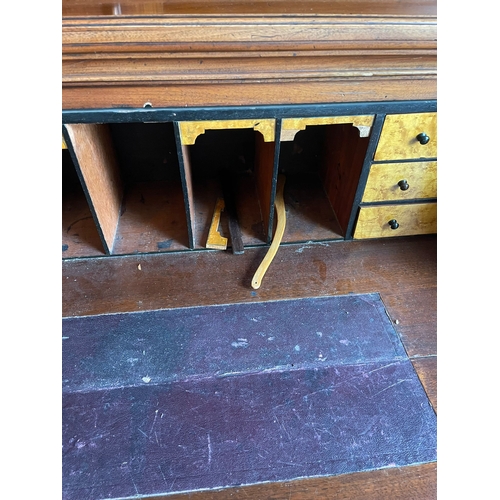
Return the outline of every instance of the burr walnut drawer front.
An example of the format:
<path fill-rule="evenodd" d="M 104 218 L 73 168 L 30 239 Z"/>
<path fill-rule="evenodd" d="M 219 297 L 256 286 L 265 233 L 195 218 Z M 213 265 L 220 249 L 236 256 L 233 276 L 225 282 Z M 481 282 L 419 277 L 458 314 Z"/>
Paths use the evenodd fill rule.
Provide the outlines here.
<path fill-rule="evenodd" d="M 355 239 L 375 238 L 399 236 L 406 236 L 422 234 L 429 234 L 437 232 L 437 204 L 433 202 L 431 203 L 425 203 L 403 204 L 367 206 L 360 209 L 359 215 L 354 236 Z"/>
<path fill-rule="evenodd" d="M 386 201 L 394 201 L 425 198 L 437 198 L 437 161 L 430 161 L 428 162 L 395 163 L 379 164 L 372 164 L 365 189 L 362 201 L 364 203 Z"/>
<path fill-rule="evenodd" d="M 430 158 L 437 158 L 437 113 L 414 113 L 410 114 L 394 114 L 386 116 L 379 141 L 374 158 L 375 161 L 388 160 Z"/>

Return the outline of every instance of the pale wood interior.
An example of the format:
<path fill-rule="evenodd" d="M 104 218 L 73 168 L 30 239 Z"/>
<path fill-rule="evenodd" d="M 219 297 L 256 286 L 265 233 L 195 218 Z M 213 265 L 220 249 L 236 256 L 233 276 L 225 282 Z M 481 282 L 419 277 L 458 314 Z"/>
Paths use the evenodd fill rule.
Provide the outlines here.
<path fill-rule="evenodd" d="M 293 140 L 296 134 L 300 130 L 305 130 L 306 126 L 317 125 L 346 124 L 351 124 L 359 129 L 360 137 L 368 137 L 370 134 L 370 130 L 373 123 L 374 117 L 373 115 L 356 115 L 354 116 L 313 117 L 303 118 L 288 118 L 282 120 L 281 137 L 281 141 Z"/>
<path fill-rule="evenodd" d="M 261 133 L 265 142 L 273 142 L 275 137 L 275 119 L 239 119 L 235 120 L 220 120 L 198 121 L 191 121 L 179 122 L 179 126 L 182 145 L 191 145 L 195 144 L 196 140 L 199 135 L 204 134 L 206 130 L 216 130 L 245 129 L 250 128 Z"/>
<path fill-rule="evenodd" d="M 407 159 L 430 158 L 435 158 L 437 155 L 437 113 L 410 113 L 408 114 L 388 114 L 385 119 L 383 128 L 374 158 L 374 161 Z M 420 133 L 426 133 L 429 137 L 429 142 L 423 146 L 416 138 Z"/>
<path fill-rule="evenodd" d="M 364 202 L 391 201 L 424 198 L 433 198 L 437 197 L 437 161 L 425 162 L 419 162 L 390 163 L 374 164 L 371 166 L 362 201 Z M 397 183 L 406 180 L 409 187 L 405 190 L 401 189 Z"/>
<path fill-rule="evenodd" d="M 78 234 L 86 232 L 86 244 L 79 240 L 79 249 L 75 250 L 75 236 L 69 251 L 69 228 L 74 230 L 74 220 L 64 219 L 63 257 L 99 255 L 101 251 L 92 225 L 103 233 L 105 252 L 117 255 L 207 248 L 207 241 L 217 199 L 223 196 L 221 176 L 230 174 L 244 247 L 270 244 L 276 223 L 274 210 L 275 158 L 278 153 L 278 171 L 287 178 L 284 198 L 287 211 L 287 227 L 282 239 L 283 243 L 338 240 L 345 237 L 369 139 L 360 127 L 371 127 L 373 116 L 353 119 L 349 117 L 286 120 L 287 130 L 293 131 L 293 140 L 281 141 L 277 152 L 275 142 L 268 142 L 262 134 L 252 128 L 223 129 L 219 122 L 216 130 L 203 130 L 192 145 L 182 144 L 182 127 L 179 127 L 181 157 L 177 156 L 174 123 L 148 123 L 97 125 L 78 124 L 67 127 L 88 196 L 87 207 L 82 196 L 72 198 L 72 211 L 78 215 Z M 436 195 L 436 161 L 373 164 L 362 202 L 426 198 Z M 398 208 L 405 222 L 397 231 L 387 230 L 386 209 L 379 207 L 364 207 L 359 216 L 355 238 L 366 238 L 435 232 L 434 216 L 408 220 L 415 207 Z M 406 129 L 426 120 L 436 121 L 431 112 L 412 116 Z M 222 237 L 229 238 L 227 215 L 222 211 L 219 230 Z M 411 187 L 407 192 L 394 187 L 396 177 L 408 178 Z M 392 187 L 384 191 L 384 183 L 391 183 Z M 394 128 L 389 120 L 385 125 Z"/>
<path fill-rule="evenodd" d="M 62 150 L 62 254 L 63 258 L 72 258 L 90 256 L 101 256 L 105 254 L 103 246 L 92 213 L 73 162 L 70 156 L 69 150 L 66 148 Z"/>
<path fill-rule="evenodd" d="M 433 202 L 429 203 L 422 203 L 391 205 L 367 206 L 361 207 L 354 235 L 355 239 L 407 236 L 419 234 L 432 234 L 437 232 L 437 203 Z M 400 226 L 396 229 L 392 229 L 389 223 L 393 219 L 397 221 Z"/>
<path fill-rule="evenodd" d="M 111 138 L 108 126 L 103 124 L 70 124 L 65 126 L 69 135 L 82 177 L 89 195 L 89 201 L 95 214 L 97 224 L 100 229 L 108 253 L 112 252 L 116 232 L 118 225 L 123 194 L 123 188 Z"/>

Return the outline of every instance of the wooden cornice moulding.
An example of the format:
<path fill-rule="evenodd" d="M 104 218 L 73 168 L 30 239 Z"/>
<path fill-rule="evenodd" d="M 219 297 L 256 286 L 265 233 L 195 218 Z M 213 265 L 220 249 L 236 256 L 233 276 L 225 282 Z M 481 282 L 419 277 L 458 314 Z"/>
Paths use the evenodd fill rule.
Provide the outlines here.
<path fill-rule="evenodd" d="M 302 14 L 315 15 L 351 15 L 356 14 L 389 16 L 394 15 L 405 16 L 436 16 L 436 0 L 271 0 L 211 0 L 114 0 L 110 1 L 94 0 L 62 0 L 62 12 L 64 17 L 105 16 L 127 15 L 131 16 L 174 15 L 251 15 L 282 16 Z"/>
<path fill-rule="evenodd" d="M 405 51 L 403 55 L 390 51 L 374 53 L 370 51 L 350 51 L 346 54 L 339 51 L 331 53 L 320 52 L 307 54 L 265 53 L 258 56 L 249 52 L 226 54 L 209 53 L 177 54 L 163 54 L 156 57 L 135 54 L 128 57 L 100 58 L 82 61 L 75 58 L 63 59 L 63 85 L 92 85 L 96 83 L 105 84 L 176 83 L 216 83 L 224 81 L 228 82 L 283 81 L 302 81 L 315 79 L 398 76 L 436 76 L 436 56 L 434 50 L 420 50 L 415 52 Z"/>
<path fill-rule="evenodd" d="M 186 16 L 172 17 L 133 17 L 122 16 L 115 18 L 103 18 L 63 19 L 63 56 L 67 54 L 149 52 L 188 52 L 239 51 L 314 50 L 435 49 L 437 41 L 437 26 L 434 18 L 408 18 L 368 16 L 323 16 L 254 17 L 248 16 L 228 17 L 212 16 L 194 17 Z"/>
<path fill-rule="evenodd" d="M 369 78 L 318 80 L 310 80 L 299 82 L 271 82 L 202 84 L 148 85 L 96 85 L 92 87 L 63 86 L 62 93 L 63 110 L 119 108 L 141 108 L 147 105 L 156 108 L 174 107 L 245 106 L 356 102 L 404 101 L 413 100 L 429 100 L 437 98 L 435 77 L 406 77 Z"/>
<path fill-rule="evenodd" d="M 181 3 L 151 2 L 123 2 L 103 5 L 96 1 L 63 0 L 63 12 L 72 11 L 81 15 L 63 17 L 62 40 L 63 110 L 74 106 L 97 107 L 89 88 L 133 87 L 140 96 L 135 104 L 111 100 L 108 107 L 142 105 L 149 100 L 147 88 L 154 86 L 165 90 L 156 106 L 186 105 L 168 98 L 169 87 L 200 85 L 207 89 L 221 85 L 237 85 L 241 98 L 235 101 L 222 93 L 216 102 L 202 101 L 201 105 L 244 104 L 247 85 L 267 85 L 261 104 L 276 102 L 282 83 L 324 84 L 347 81 L 355 84 L 367 78 L 390 79 L 394 82 L 410 79 L 436 79 L 437 41 L 437 21 L 430 2 L 391 1 L 379 4 L 373 1 L 334 2 L 304 1 L 316 14 L 280 14 L 280 10 L 287 10 L 284 2 L 256 2 L 263 9 L 260 15 L 252 14 L 237 2 L 185 2 L 182 13 L 151 14 L 158 11 L 180 8 Z M 120 5 L 120 15 L 82 15 L 105 5 Z M 205 14 L 217 4 L 221 10 L 232 5 L 237 11 L 233 14 Z M 66 100 L 69 91 L 82 93 L 77 103 Z M 356 6 L 353 14 L 335 13 L 335 8 L 346 11 L 346 5 Z M 423 90 L 417 88 L 406 97 L 410 100 L 421 94 Z M 292 102 L 316 102 L 305 100 L 292 92 Z M 424 98 L 435 99 L 435 89 Z M 134 10 L 147 14 L 123 15 Z M 399 90 L 385 99 L 393 99 Z M 291 3 L 298 10 L 299 2 Z M 408 81 L 402 85 L 408 90 Z"/>

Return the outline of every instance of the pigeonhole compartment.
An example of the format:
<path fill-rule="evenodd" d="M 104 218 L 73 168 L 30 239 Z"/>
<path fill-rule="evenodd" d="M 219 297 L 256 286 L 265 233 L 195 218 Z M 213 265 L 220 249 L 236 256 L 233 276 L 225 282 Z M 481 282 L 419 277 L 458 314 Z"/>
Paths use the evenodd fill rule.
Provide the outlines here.
<path fill-rule="evenodd" d="M 201 124 L 188 122 L 179 123 L 179 135 L 186 186 L 187 203 L 190 212 L 192 233 L 192 244 L 194 248 L 231 248 L 235 250 L 239 233 L 242 247 L 266 244 L 271 203 L 275 148 L 274 135 L 274 120 L 262 121 L 241 120 L 228 122 L 220 121 Z M 236 226 L 231 232 L 229 227 L 231 219 Z M 265 129 L 260 128 L 264 122 Z"/>
<path fill-rule="evenodd" d="M 72 146 L 73 157 L 80 175 L 81 180 L 105 253 L 117 255 L 187 249 L 189 244 L 186 215 L 175 140 L 172 123 L 126 123 L 94 124 L 65 124 L 66 134 Z"/>
<path fill-rule="evenodd" d="M 283 241 L 291 242 L 331 240 L 345 239 L 346 232 L 353 203 L 368 145 L 369 136 L 373 120 L 373 116 L 356 116 L 352 117 L 332 117 L 284 119 L 282 123 L 279 165 L 279 172 L 286 177 L 284 194 L 287 214 L 287 225 Z"/>
<path fill-rule="evenodd" d="M 189 248 L 187 222 L 173 124 L 169 123 L 136 123 L 110 124 L 110 131 L 115 148 L 123 190 L 123 198 L 121 204 L 113 250 L 113 254 L 121 254 L 159 252 L 185 250 Z"/>

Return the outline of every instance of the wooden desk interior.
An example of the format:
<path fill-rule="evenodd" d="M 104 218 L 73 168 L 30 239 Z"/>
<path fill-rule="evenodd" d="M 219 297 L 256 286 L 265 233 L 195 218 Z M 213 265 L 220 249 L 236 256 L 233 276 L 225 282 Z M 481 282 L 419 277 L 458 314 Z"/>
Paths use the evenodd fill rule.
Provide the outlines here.
<path fill-rule="evenodd" d="M 375 292 L 379 292 L 435 410 L 437 406 L 435 181 L 436 157 L 436 4 L 434 0 L 402 1 L 390 0 L 237 2 L 227 0 L 174 2 L 63 0 L 63 194 L 63 260 L 62 265 L 63 317 L 141 311 L 164 308 Z M 436 462 L 409 467 L 168 496 L 169 499 L 286 498 L 387 499 L 436 498 Z M 230 165 L 245 250 L 243 256 L 204 248 L 215 203 L 221 192 L 220 174 Z M 287 174 L 287 232 L 261 288 L 254 292 L 249 284 L 271 241 L 275 222 L 273 205 L 278 173 Z M 390 190 L 377 189 L 382 180 L 373 181 L 376 168 L 385 179 L 390 168 L 418 180 L 418 194 L 405 187 L 406 179 L 393 178 Z M 396 208 L 402 227 L 391 217 L 369 214 Z M 397 136 L 383 136 L 392 119 L 396 121 Z M 386 138 L 402 147 L 386 152 L 381 146 Z M 189 139 L 189 123 L 196 127 L 209 122 Z M 287 120 L 297 120 L 299 125 L 287 128 Z M 372 226 L 381 217 L 383 230 Z M 397 120 L 410 116 L 411 123 Z M 413 190 L 417 181 L 408 181 Z"/>

